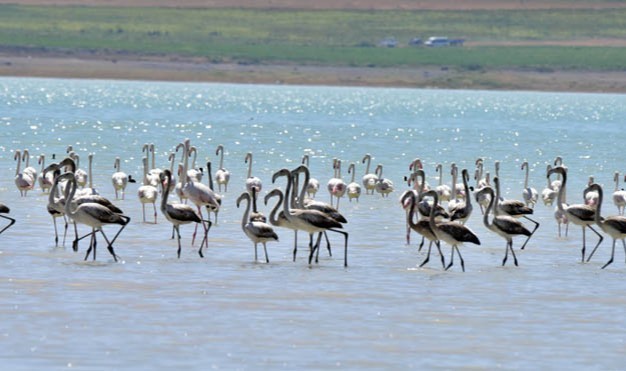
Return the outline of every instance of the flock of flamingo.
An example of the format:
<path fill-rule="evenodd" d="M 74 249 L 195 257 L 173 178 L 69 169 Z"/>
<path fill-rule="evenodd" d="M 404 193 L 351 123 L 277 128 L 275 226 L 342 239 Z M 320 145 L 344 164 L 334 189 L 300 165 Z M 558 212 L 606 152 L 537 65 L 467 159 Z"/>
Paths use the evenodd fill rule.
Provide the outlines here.
<path fill-rule="evenodd" d="M 472 198 L 479 207 L 485 228 L 506 240 L 506 245 L 502 265 L 506 264 L 510 254 L 516 267 L 519 263 L 512 244 L 514 236 L 524 236 L 523 250 L 540 225 L 530 217 L 539 198 L 548 206 L 556 205 L 554 214 L 560 237 L 562 225 L 567 235 L 569 222 L 582 227 L 582 262 L 589 262 L 604 238 L 594 226 L 613 239 L 610 260 L 601 267 L 606 267 L 614 261 L 616 240 L 621 240 L 626 253 L 626 218 L 623 214 L 626 206 L 626 191 L 619 189 L 620 174 L 614 174 L 615 188 L 612 197 L 619 215 L 602 217 L 603 189 L 591 176 L 581 204 L 566 203 L 567 168 L 559 156 L 546 169 L 547 185 L 540 193 L 528 185 L 529 167 L 526 161 L 521 166 L 525 179 L 521 200 L 504 199 L 501 195 L 500 163 L 496 160 L 494 178 L 484 168 L 484 159 L 477 159 L 474 173 L 475 185 L 470 185 L 470 171 L 462 168 L 458 182 L 459 170 L 455 163 L 451 164 L 452 187 L 443 183 L 443 165 L 437 164 L 438 185 L 428 185 L 421 160 L 416 158 L 409 166 L 410 174 L 404 178 L 409 187 L 400 197 L 400 202 L 406 213 L 406 243 L 410 244 L 411 230 L 422 236 L 419 250 L 429 240 L 428 251 L 420 266 L 428 264 L 433 244 L 437 248 L 443 268 L 447 271 L 454 265 L 455 251 L 464 272 L 465 266 L 460 247 L 464 243 L 481 244 L 478 236 L 465 224 L 473 212 Z M 371 156 L 367 153 L 361 161 L 367 167 L 360 183 L 356 181 L 355 164 L 351 163 L 348 170 L 352 180 L 347 185 L 341 177 L 341 160 L 333 159 L 334 174 L 327 185 L 331 203 L 314 200 L 321 183 L 309 173 L 309 155 L 302 156 L 302 164 L 293 169 L 280 169 L 273 174 L 272 184 L 283 180 L 285 190 L 276 187 L 265 195 L 264 204 L 273 198 L 277 199 L 268 217 L 257 210 L 257 198 L 262 188 L 262 181 L 252 174 L 253 153 L 247 153 L 244 160 L 247 165 L 246 190 L 235 200 L 238 208 L 245 204 L 241 222 L 242 231 L 254 244 L 255 261 L 259 260 L 256 246 L 263 245 L 265 262 L 269 262 L 266 243 L 279 240 L 274 227 L 294 230 L 293 261 L 297 254 L 297 231 L 305 231 L 309 236 L 309 263 L 318 262 L 322 236 L 326 238 L 327 248 L 331 254 L 328 232 L 340 234 L 344 240 L 344 266 L 348 265 L 348 234 L 343 227 L 347 220 L 339 211 L 339 200 L 345 196 L 351 201 L 360 199 L 362 187 L 367 195 L 378 193 L 384 198 L 394 191 L 394 183 L 383 177 L 383 166 L 379 165 L 370 173 Z M 29 165 L 30 155 L 28 150 L 15 150 L 16 167 L 15 184 L 22 197 L 34 189 L 37 183 L 43 192 L 48 194 L 47 210 L 54 222 L 55 245 L 59 245 L 57 219 L 64 219 L 63 246 L 67 235 L 68 226 L 72 224 L 74 231 L 73 250 L 78 251 L 79 242 L 88 237 L 90 242 L 84 258 L 96 258 L 97 236 L 101 235 L 112 258 L 118 260 L 113 245 L 130 221 L 129 217 L 109 200 L 99 194 L 92 184 L 92 154 L 88 155 L 88 171 L 80 169 L 80 156 L 69 145 L 66 156 L 62 161 L 45 166 L 45 155 L 39 155 L 40 172 Z M 228 191 L 230 173 L 224 166 L 224 147 L 220 144 L 215 151 L 220 163 L 214 177 L 218 189 L 214 188 L 211 162 L 207 163 L 208 184 L 202 183 L 203 168 L 196 168 L 197 150 L 187 138 L 169 155 L 170 169 L 158 169 L 155 165 L 155 148 L 153 144 L 145 144 L 142 149 L 143 177 L 136 194 L 142 206 L 143 222 L 147 223 L 146 206 L 152 203 L 154 223 L 158 220 L 157 203 L 163 216 L 172 224 L 172 238 L 176 238 L 178 244 L 177 257 L 181 254 L 181 225 L 195 224 L 191 245 L 195 244 L 198 228 L 203 232 L 198 253 L 203 258 L 203 248 L 208 246 L 208 233 L 217 220 L 223 196 L 219 193 Z M 122 171 L 120 158 L 116 158 L 111 179 L 116 199 L 124 199 L 127 184 L 137 181 Z M 10 208 L 0 202 L 0 216 L 10 223 L 0 230 L 0 235 L 16 222 L 9 216 Z M 596 234 L 598 239 L 590 254 L 586 255 L 586 229 Z M 119 229 L 111 239 L 104 233 L 103 226 L 118 225 Z M 441 240 L 452 247 L 448 264 L 441 248 Z M 89 233 L 79 237 L 77 223 L 91 228 Z M 179 201 L 168 202 L 172 193 Z"/>

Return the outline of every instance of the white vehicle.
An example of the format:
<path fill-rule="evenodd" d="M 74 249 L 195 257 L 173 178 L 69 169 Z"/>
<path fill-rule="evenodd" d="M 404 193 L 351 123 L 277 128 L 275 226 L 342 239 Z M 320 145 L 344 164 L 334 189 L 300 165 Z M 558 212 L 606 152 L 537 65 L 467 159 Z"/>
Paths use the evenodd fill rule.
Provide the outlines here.
<path fill-rule="evenodd" d="M 424 45 L 433 47 L 444 46 L 449 46 L 451 41 L 447 38 L 449 37 L 445 37 L 433 36 L 435 37 L 430 37 L 424 44 Z"/>

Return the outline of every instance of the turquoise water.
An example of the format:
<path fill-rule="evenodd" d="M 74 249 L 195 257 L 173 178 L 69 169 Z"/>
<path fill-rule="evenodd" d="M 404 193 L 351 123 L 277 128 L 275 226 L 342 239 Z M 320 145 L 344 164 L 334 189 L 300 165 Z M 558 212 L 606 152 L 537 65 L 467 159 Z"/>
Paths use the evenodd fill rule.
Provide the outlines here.
<path fill-rule="evenodd" d="M 493 175 L 493 161 L 500 160 L 504 196 L 521 199 L 524 159 L 531 164 L 530 184 L 540 192 L 545 186 L 545 166 L 560 154 L 569 168 L 568 202 L 582 203 L 582 191 L 590 174 L 605 187 L 604 215 L 617 214 L 611 200 L 613 171 L 626 172 L 621 142 L 626 110 L 626 95 L 612 95 L 274 86 L 1 78 L 0 83 L 0 163 L 4 164 L 0 181 L 0 201 L 10 206 L 17 225 L 0 235 L 0 363 L 8 369 L 199 368 L 249 369 L 260 368 L 348 368 L 352 369 L 431 368 L 552 368 L 619 369 L 626 360 L 625 268 L 623 251 L 618 243 L 615 262 L 605 270 L 599 269 L 609 257 L 610 241 L 607 237 L 591 263 L 580 264 L 581 229 L 572 225 L 568 237 L 558 238 L 552 208 L 537 204 L 535 217 L 542 225 L 524 251 L 517 250 L 520 266 L 500 267 L 505 241 L 484 228 L 477 208 L 468 223 L 483 244 L 462 246 L 467 271 L 462 274 L 458 261 L 445 273 L 434 258 L 424 269 L 417 267 L 426 254 L 416 251 L 417 236 L 406 246 L 404 214 L 398 202 L 411 159 L 422 158 L 430 185 L 437 185 L 435 166 L 439 161 L 448 170 L 451 162 L 473 171 L 475 158 L 482 157 Z M 52 223 L 45 207 L 48 198 L 38 189 L 21 198 L 15 187 L 13 150 L 29 148 L 34 165 L 38 154 L 61 157 L 70 143 L 81 156 L 81 167 L 86 167 L 87 153 L 94 153 L 94 185 L 102 195 L 115 199 L 110 179 L 115 156 L 122 158 L 122 169 L 140 180 L 143 143 L 155 143 L 158 167 L 170 167 L 166 156 L 186 137 L 198 148 L 200 167 L 209 159 L 217 166 L 216 145 L 225 145 L 224 165 L 233 173 L 217 225 L 212 228 L 203 260 L 190 245 L 191 226 L 182 227 L 182 259 L 176 259 L 176 241 L 170 240 L 171 226 L 160 214 L 158 225 L 142 223 L 136 183 L 128 186 L 126 199 L 115 202 L 133 219 L 115 244 L 122 261 L 115 264 L 101 244 L 96 262 L 83 262 L 86 243 L 74 254 L 69 243 L 55 249 Z M 295 168 L 304 153 L 311 154 L 311 172 L 323 184 L 317 198 L 328 202 L 325 184 L 332 175 L 332 157 L 343 159 L 343 178 L 348 182 L 347 163 L 357 162 L 357 180 L 364 174 L 363 155 L 371 152 L 374 164 L 384 164 L 384 176 L 393 180 L 396 190 L 389 198 L 363 195 L 358 203 L 341 199 L 340 208 L 349 221 L 345 229 L 350 233 L 349 268 L 344 268 L 340 239 L 332 235 L 333 257 L 323 251 L 319 265 L 307 265 L 303 245 L 297 262 L 291 262 L 292 232 L 278 229 L 280 242 L 267 244 L 271 263 L 254 263 L 253 246 L 240 229 L 241 211 L 234 202 L 243 189 L 247 168 L 243 161 L 248 150 L 254 154 L 253 173 L 263 180 L 263 193 L 271 189 L 271 174 L 282 167 Z M 589 244 L 595 244 L 595 236 L 588 234 Z M 269 215 L 269 206 L 258 206 Z"/>

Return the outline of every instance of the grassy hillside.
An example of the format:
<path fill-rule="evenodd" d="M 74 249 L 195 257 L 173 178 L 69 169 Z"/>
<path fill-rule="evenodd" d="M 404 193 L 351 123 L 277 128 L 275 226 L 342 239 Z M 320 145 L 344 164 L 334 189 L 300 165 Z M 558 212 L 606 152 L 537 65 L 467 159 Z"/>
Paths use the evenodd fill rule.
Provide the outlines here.
<path fill-rule="evenodd" d="M 62 6 L 34 6 L 0 5 L 0 46 L 21 47 L 42 47 L 69 50 L 120 52 L 138 54 L 173 54 L 204 57 L 213 61 L 233 60 L 247 63 L 280 62 L 362 66 L 402 66 L 443 65 L 477 70 L 488 67 L 542 68 L 621 70 L 626 69 L 626 47 L 519 46 L 467 46 L 460 48 L 443 48 L 407 47 L 410 38 L 437 35 L 465 38 L 473 42 L 566 41 L 581 39 L 626 39 L 626 9 L 595 10 L 433 11 L 302 11 L 276 10 L 133 8 Z M 399 48 L 377 48 L 378 41 L 391 35 L 401 43 Z"/>

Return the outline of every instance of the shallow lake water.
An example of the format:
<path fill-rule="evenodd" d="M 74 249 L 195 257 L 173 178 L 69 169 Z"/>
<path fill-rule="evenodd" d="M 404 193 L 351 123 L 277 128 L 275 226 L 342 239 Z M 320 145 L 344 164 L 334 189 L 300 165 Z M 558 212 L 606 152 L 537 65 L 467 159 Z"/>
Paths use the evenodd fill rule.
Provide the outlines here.
<path fill-rule="evenodd" d="M 618 241 L 615 262 L 604 270 L 600 269 L 610 256 L 610 237 L 606 237 L 590 263 L 580 263 L 581 227 L 571 226 L 567 237 L 558 237 L 553 207 L 536 204 L 534 217 L 541 225 L 524 250 L 519 250 L 522 239 L 514 239 L 520 266 L 501 266 L 506 241 L 484 228 L 478 207 L 467 224 L 479 237 L 482 244 L 461 246 L 466 268 L 463 274 L 459 262 L 444 272 L 435 253 L 429 264 L 419 269 L 426 250 L 418 251 L 416 234 L 408 247 L 405 240 L 405 214 L 397 199 L 407 187 L 403 180 L 414 157 L 422 159 L 430 185 L 437 185 L 436 163 L 444 164 L 444 182 L 450 183 L 450 163 L 473 171 L 477 157 L 485 158 L 485 169 L 493 173 L 493 162 L 499 159 L 504 197 L 520 199 L 525 175 L 519 167 L 524 160 L 530 163 L 530 184 L 540 192 L 546 185 L 546 166 L 560 154 L 569 169 L 567 201 L 580 204 L 589 175 L 605 187 L 602 215 L 618 213 L 611 200 L 614 171 L 626 171 L 621 143 L 626 107 L 626 95 L 612 95 L 276 86 L 1 78 L 0 83 L 0 164 L 0 201 L 8 205 L 17 223 L 0 236 L 0 363 L 8 369 L 148 369 L 177 367 L 237 369 L 276 368 L 425 369 L 478 368 L 621 369 L 626 361 L 626 313 L 624 251 Z M 176 241 L 170 239 L 171 226 L 159 212 L 157 225 L 143 223 L 136 183 L 128 186 L 125 199 L 113 201 L 133 219 L 114 244 L 121 261 L 115 263 L 99 240 L 97 260 L 83 261 L 87 240 L 81 241 L 78 254 L 71 249 L 71 236 L 62 247 L 55 247 L 52 220 L 46 210 L 47 197 L 38 187 L 21 198 L 13 182 L 16 166 L 12 151 L 29 149 L 31 165 L 37 167 L 37 155 L 45 154 L 47 164 L 63 157 L 69 144 L 81 157 L 80 168 L 86 168 L 88 153 L 94 153 L 93 182 L 101 195 L 116 200 L 110 180 L 115 157 L 122 158 L 122 170 L 141 180 L 143 143 L 155 143 L 157 167 L 168 168 L 167 155 L 186 137 L 198 148 L 198 167 L 211 160 L 215 172 L 219 159 L 214 155 L 218 143 L 225 146 L 224 166 L 233 173 L 216 225 L 212 226 L 204 260 L 191 245 L 192 226 L 181 227 L 183 249 L 180 260 L 176 258 Z M 292 262 L 293 231 L 277 229 L 280 241 L 268 244 L 270 263 L 254 261 L 253 245 L 241 231 L 242 211 L 234 203 L 243 190 L 247 171 L 245 153 L 253 152 L 253 173 L 263 180 L 263 194 L 272 189 L 271 175 L 281 168 L 295 168 L 305 153 L 311 155 L 310 171 L 323 185 L 315 198 L 328 202 L 327 182 L 332 176 L 332 158 L 342 159 L 342 177 L 348 182 L 347 165 L 355 161 L 359 183 L 366 170 L 361 160 L 366 153 L 373 155 L 372 168 L 381 163 L 396 189 L 388 198 L 363 194 L 358 202 L 339 201 L 349 235 L 348 268 L 344 268 L 341 236 L 331 234 L 332 256 L 323 248 L 319 264 L 308 264 L 306 238 L 301 232 L 297 262 Z M 588 232 L 588 245 L 594 246 L 597 236 Z M 273 202 L 258 208 L 268 215 Z M 442 244 L 447 261 L 451 246 Z"/>

